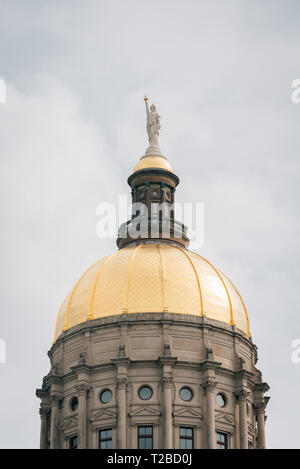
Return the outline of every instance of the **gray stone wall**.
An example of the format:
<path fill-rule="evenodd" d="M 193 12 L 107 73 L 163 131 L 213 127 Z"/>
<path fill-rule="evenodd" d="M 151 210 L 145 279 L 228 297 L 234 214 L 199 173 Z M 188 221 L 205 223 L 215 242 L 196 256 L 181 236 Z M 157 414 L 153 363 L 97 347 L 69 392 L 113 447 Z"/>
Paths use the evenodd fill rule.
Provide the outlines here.
<path fill-rule="evenodd" d="M 262 381 L 261 373 L 256 367 L 257 354 L 255 345 L 244 334 L 232 327 L 223 323 L 189 315 L 146 313 L 117 316 L 93 320 L 74 327 L 60 336 L 49 352 L 51 367 L 50 373 L 44 378 L 42 388 L 36 391 L 41 401 L 41 448 L 69 448 L 70 437 L 77 436 L 79 448 L 97 448 L 99 429 L 112 428 L 112 448 L 137 448 L 137 425 L 153 425 L 153 449 L 168 448 L 179 448 L 179 426 L 193 427 L 194 431 L 194 448 L 216 448 L 216 432 L 227 433 L 229 448 L 265 447 L 264 427 L 265 423 L 264 411 L 268 400 L 264 395 L 269 386 Z M 149 385 L 154 392 L 149 400 L 141 400 L 137 392 L 142 385 Z M 194 397 L 189 401 L 183 401 L 178 393 L 182 387 L 189 387 Z M 106 405 L 100 401 L 100 394 L 105 388 L 112 391 L 112 399 Z M 216 397 L 220 392 L 227 402 L 223 408 L 218 405 Z M 79 402 L 78 409 L 72 410 L 70 402 L 76 396 Z"/>

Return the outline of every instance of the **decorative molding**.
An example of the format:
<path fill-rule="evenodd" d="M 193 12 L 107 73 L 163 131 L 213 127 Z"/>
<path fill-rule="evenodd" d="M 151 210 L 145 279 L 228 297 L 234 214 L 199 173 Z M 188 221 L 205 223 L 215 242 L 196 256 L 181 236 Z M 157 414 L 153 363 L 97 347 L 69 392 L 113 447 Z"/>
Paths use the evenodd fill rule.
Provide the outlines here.
<path fill-rule="evenodd" d="M 255 430 L 254 425 L 250 423 L 248 423 L 248 432 L 251 432 L 249 433 L 254 434 Z"/>
<path fill-rule="evenodd" d="M 158 362 L 161 366 L 166 365 L 168 365 L 175 366 L 175 365 L 177 361 L 177 357 L 167 356 L 161 356 L 160 358 L 159 356 Z"/>
<path fill-rule="evenodd" d="M 62 426 L 63 430 L 64 431 L 70 428 L 71 427 L 76 427 L 78 424 L 78 417 L 76 416 L 71 416 L 73 417 L 68 417 L 64 420 L 63 427 Z"/>
<path fill-rule="evenodd" d="M 50 398 L 51 405 L 58 405 L 61 399 L 61 395 L 57 393 L 51 393 Z"/>
<path fill-rule="evenodd" d="M 77 384 L 76 387 L 75 386 L 77 392 L 79 396 L 86 396 L 87 392 L 90 389 L 88 385 L 84 383 L 80 383 L 82 384 Z"/>
<path fill-rule="evenodd" d="M 92 422 L 96 420 L 107 418 L 116 418 L 117 416 L 117 412 L 109 409 L 103 409 L 101 410 L 96 410 L 92 411 L 92 415 L 90 419 L 90 422 Z"/>
<path fill-rule="evenodd" d="M 234 424 L 234 417 L 229 414 L 225 414 L 220 412 L 217 412 L 215 417 L 215 421 L 219 423 L 225 423 Z"/>
<path fill-rule="evenodd" d="M 212 380 L 207 380 L 203 385 L 204 389 L 209 392 L 214 392 L 214 390 L 217 384 L 217 382 Z"/>
<path fill-rule="evenodd" d="M 131 411 L 129 414 L 130 417 L 143 416 L 159 416 L 161 415 L 160 411 L 155 408 L 151 406 L 141 406 L 143 407 L 139 407 Z"/>
<path fill-rule="evenodd" d="M 173 412 L 173 416 L 176 418 L 177 417 L 185 417 L 189 418 L 190 417 L 199 419 L 203 419 L 203 415 L 201 411 L 194 409 L 196 408 L 188 407 L 184 407 L 182 408 L 177 410 L 177 409 Z"/>
<path fill-rule="evenodd" d="M 117 378 L 116 381 L 116 385 L 118 389 L 126 389 L 128 384 L 128 379 L 125 377 L 121 377 L 123 378 Z"/>
<path fill-rule="evenodd" d="M 49 417 L 50 413 L 50 409 L 45 407 L 40 407 L 39 410 L 39 414 L 42 420 L 43 419 L 47 419 Z"/>
<path fill-rule="evenodd" d="M 254 407 L 255 411 L 256 414 L 263 413 L 264 415 L 265 411 L 266 405 L 265 401 L 260 401 L 262 402 L 258 402 L 254 403 Z"/>
<path fill-rule="evenodd" d="M 174 380 L 173 377 L 163 376 L 160 381 L 160 385 L 164 387 L 165 388 L 172 388 L 174 384 Z"/>
<path fill-rule="evenodd" d="M 244 389 L 240 390 L 238 394 L 238 398 L 239 402 L 246 401 L 248 396 L 250 393 L 250 392 Z"/>
<path fill-rule="evenodd" d="M 125 367 L 129 368 L 131 366 L 132 362 L 132 361 L 129 357 L 123 356 L 122 351 L 120 356 L 117 358 L 115 358 L 111 359 L 111 362 L 117 369 L 119 365 L 127 366 Z M 125 348 L 124 351 L 125 353 Z"/>

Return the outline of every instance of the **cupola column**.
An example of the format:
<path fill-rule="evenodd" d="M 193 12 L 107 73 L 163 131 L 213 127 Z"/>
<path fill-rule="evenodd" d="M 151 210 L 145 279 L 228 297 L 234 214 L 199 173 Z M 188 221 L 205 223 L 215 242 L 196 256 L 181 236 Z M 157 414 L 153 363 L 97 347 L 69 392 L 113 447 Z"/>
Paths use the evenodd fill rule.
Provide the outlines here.
<path fill-rule="evenodd" d="M 162 379 L 163 393 L 163 412 L 164 444 L 164 448 L 169 449 L 173 449 L 172 426 L 172 398 L 173 378 L 164 376 Z"/>
<path fill-rule="evenodd" d="M 117 436 L 117 449 L 127 449 L 127 399 L 128 377 L 128 369 L 131 365 L 131 361 L 129 357 L 126 357 L 124 344 L 120 344 L 119 349 L 118 358 L 112 360 L 113 365 L 116 367 L 117 371 L 116 385 L 117 399 L 118 413 Z"/>
<path fill-rule="evenodd" d="M 49 409 L 41 406 L 39 410 L 41 422 L 40 439 L 40 449 L 47 449 L 48 447 L 48 423 L 49 413 L 50 413 Z"/>
<path fill-rule="evenodd" d="M 215 417 L 215 390 L 216 382 L 211 380 L 207 380 L 205 384 L 206 396 L 206 417 L 207 437 L 207 441 L 208 449 L 215 449 L 216 445 Z"/>
<path fill-rule="evenodd" d="M 47 387 L 45 389 L 44 385 L 42 389 L 37 389 L 36 392 L 37 397 L 41 399 L 40 407 L 39 411 L 41 424 L 40 425 L 40 449 L 46 449 L 49 447 L 48 436 L 49 431 L 50 409 L 51 404 L 50 401 L 50 396 Z"/>
<path fill-rule="evenodd" d="M 87 393 L 89 389 L 86 384 L 78 384 L 76 388 L 78 395 L 79 404 L 78 409 L 78 449 L 86 449 L 87 445 Z"/>
<path fill-rule="evenodd" d="M 116 380 L 117 389 L 118 409 L 118 416 L 117 439 L 117 443 L 118 449 L 126 449 L 127 445 L 127 388 L 128 382 L 126 377 L 121 377 Z"/>
<path fill-rule="evenodd" d="M 246 390 L 241 390 L 239 393 L 239 417 L 240 439 L 240 449 L 248 449 L 248 437 L 247 416 L 247 396 L 248 394 Z"/>
<path fill-rule="evenodd" d="M 265 436 L 265 403 L 255 404 L 256 417 L 257 419 L 257 449 L 265 449 L 266 445 Z"/>
<path fill-rule="evenodd" d="M 59 448 L 58 441 L 58 434 L 59 430 L 58 419 L 58 413 L 59 409 L 58 408 L 59 404 L 60 396 L 56 394 L 51 394 L 50 396 L 51 408 L 51 416 L 50 437 L 50 447 L 51 449 L 55 449 Z"/>
<path fill-rule="evenodd" d="M 172 373 L 172 369 L 175 365 L 178 357 L 172 357 L 171 354 L 170 345 L 167 343 L 163 343 L 163 356 L 159 357 L 159 362 L 162 367 L 162 375 L 161 382 L 163 393 L 162 411 L 163 419 L 163 429 L 164 435 L 163 440 L 164 444 L 164 448 L 168 449 L 172 449 L 174 447 L 173 442 L 173 431 L 172 408 L 172 395 L 174 384 Z"/>

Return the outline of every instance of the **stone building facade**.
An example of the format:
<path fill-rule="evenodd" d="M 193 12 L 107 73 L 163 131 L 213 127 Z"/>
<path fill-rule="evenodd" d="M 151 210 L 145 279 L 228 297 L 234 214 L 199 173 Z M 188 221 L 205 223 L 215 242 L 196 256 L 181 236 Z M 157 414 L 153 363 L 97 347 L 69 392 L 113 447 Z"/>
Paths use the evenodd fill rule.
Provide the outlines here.
<path fill-rule="evenodd" d="M 175 190 L 179 180 L 168 161 L 160 152 L 159 147 L 150 146 L 139 161 L 128 181 L 131 187 L 133 204 L 137 202 L 145 205 L 149 210 L 133 217 L 119 228 L 118 251 L 96 262 L 82 275 L 61 306 L 56 323 L 54 341 L 49 353 L 51 369 L 37 393 L 41 401 L 40 410 L 41 425 L 40 448 L 117 448 L 190 449 L 214 448 L 227 449 L 265 448 L 265 408 L 269 398 L 264 395 L 269 388 L 256 366 L 257 349 L 252 340 L 248 315 L 245 305 L 238 291 L 229 279 L 204 258 L 188 250 L 187 228 L 175 220 L 173 207 Z M 152 232 L 140 230 L 138 237 L 133 235 L 135 225 L 139 227 L 144 223 Z M 151 210 L 159 204 L 159 210 Z"/>

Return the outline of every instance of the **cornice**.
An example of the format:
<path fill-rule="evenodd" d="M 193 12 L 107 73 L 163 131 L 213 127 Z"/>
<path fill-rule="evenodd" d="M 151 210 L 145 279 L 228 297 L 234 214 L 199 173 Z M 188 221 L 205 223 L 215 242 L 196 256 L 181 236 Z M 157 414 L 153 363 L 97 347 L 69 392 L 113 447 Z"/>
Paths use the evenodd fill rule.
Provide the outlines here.
<path fill-rule="evenodd" d="M 59 347 L 61 344 L 75 336 L 80 336 L 87 331 L 91 332 L 100 328 L 118 327 L 125 324 L 128 325 L 142 323 L 146 325 L 155 323 L 162 324 L 168 323 L 170 325 L 184 325 L 187 327 L 195 327 L 199 329 L 206 329 L 219 331 L 234 338 L 237 337 L 249 347 L 254 350 L 256 346 L 248 337 L 234 327 L 216 320 L 205 318 L 207 317 L 196 316 L 187 314 L 171 313 L 134 313 L 127 315 L 108 316 L 103 318 L 97 318 L 92 320 L 88 320 L 84 323 L 75 326 L 64 332 L 60 335 L 52 346 L 48 353 L 50 359 L 55 349 Z"/>

